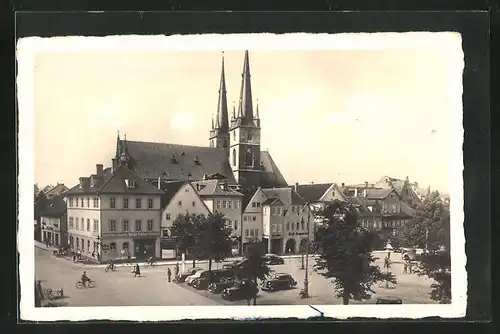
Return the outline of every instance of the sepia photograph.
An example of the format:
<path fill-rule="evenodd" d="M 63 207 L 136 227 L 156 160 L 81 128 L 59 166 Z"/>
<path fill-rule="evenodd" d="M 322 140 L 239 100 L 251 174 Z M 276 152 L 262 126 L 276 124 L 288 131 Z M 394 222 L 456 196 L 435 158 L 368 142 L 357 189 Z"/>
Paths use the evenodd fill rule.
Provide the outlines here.
<path fill-rule="evenodd" d="M 462 75 L 464 64 L 460 33 L 412 33 L 332 34 L 270 34 L 22 38 L 17 45 L 18 79 L 20 182 L 20 225 L 18 239 L 20 256 L 21 312 L 35 320 L 141 319 L 121 307 L 156 309 L 162 320 L 249 316 L 278 317 L 326 314 L 338 316 L 461 316 L 465 311 L 467 290 L 462 177 Z"/>

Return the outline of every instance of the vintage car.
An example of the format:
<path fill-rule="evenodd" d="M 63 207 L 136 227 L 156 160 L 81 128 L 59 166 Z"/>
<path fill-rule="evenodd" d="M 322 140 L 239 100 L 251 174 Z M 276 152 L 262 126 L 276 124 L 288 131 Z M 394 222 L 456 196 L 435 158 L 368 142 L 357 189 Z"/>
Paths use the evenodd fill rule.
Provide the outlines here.
<path fill-rule="evenodd" d="M 222 298 L 231 301 L 240 300 L 253 298 L 257 294 L 259 290 L 256 284 L 248 280 L 240 280 L 242 281 L 235 280 L 234 285 L 230 287 L 223 290 L 221 296 Z"/>
<path fill-rule="evenodd" d="M 262 290 L 271 291 L 275 291 L 283 289 L 291 289 L 297 285 L 297 283 L 290 274 L 282 273 L 276 273 L 261 283 Z"/>
<path fill-rule="evenodd" d="M 230 270 L 224 269 L 219 270 L 212 270 L 210 275 L 208 271 L 201 272 L 200 276 L 192 279 L 189 284 L 190 285 L 199 290 L 207 289 L 210 283 L 220 281 L 222 278 L 231 277 L 233 276 L 233 271 L 229 269 Z"/>
<path fill-rule="evenodd" d="M 204 269 L 197 267 L 193 268 L 191 268 L 187 269 L 183 272 L 178 275 L 175 279 L 176 282 L 185 282 L 187 278 L 188 277 L 194 274 L 198 271 L 204 270 Z"/>
<path fill-rule="evenodd" d="M 213 282 L 209 284 L 207 290 L 211 292 L 212 293 L 217 294 L 221 293 L 224 289 L 232 287 L 234 284 L 234 278 L 232 277 L 223 277 L 217 282 Z"/>
<path fill-rule="evenodd" d="M 385 296 L 387 297 L 382 297 L 377 299 L 376 304 L 402 304 L 402 299 L 398 297 L 390 296 Z"/>
<path fill-rule="evenodd" d="M 284 259 L 274 254 L 267 254 L 263 256 L 264 262 L 268 265 L 275 265 L 284 264 Z"/>

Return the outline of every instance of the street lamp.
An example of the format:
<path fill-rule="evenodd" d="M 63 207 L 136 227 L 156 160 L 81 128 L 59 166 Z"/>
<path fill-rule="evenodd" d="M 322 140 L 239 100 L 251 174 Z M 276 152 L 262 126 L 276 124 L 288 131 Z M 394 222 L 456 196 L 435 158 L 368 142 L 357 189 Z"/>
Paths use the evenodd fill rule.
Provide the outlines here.
<path fill-rule="evenodd" d="M 306 259 L 305 267 L 305 271 L 304 286 L 302 298 L 309 298 L 308 289 L 308 262 L 309 254 L 310 234 L 310 204 L 311 203 L 307 202 L 302 211 L 307 207 L 307 215 L 308 213 L 307 220 L 307 238 L 306 251 L 306 255 L 305 259 Z"/>

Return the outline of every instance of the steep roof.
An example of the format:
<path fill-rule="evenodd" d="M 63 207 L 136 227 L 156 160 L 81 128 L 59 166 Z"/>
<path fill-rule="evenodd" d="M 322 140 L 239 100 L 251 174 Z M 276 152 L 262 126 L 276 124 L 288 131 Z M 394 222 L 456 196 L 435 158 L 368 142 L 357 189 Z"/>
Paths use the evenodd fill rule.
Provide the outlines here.
<path fill-rule="evenodd" d="M 224 196 L 243 196 L 243 194 L 230 188 L 225 189 L 221 186 L 221 182 L 218 180 L 203 180 L 201 181 L 196 181 L 192 182 L 197 192 L 200 196 L 205 196 L 209 195 L 211 196 L 215 195 Z"/>
<path fill-rule="evenodd" d="M 131 158 L 134 171 L 139 175 L 144 178 L 152 179 L 160 177 L 170 180 L 202 180 L 205 174 L 220 174 L 227 178 L 230 184 L 236 184 L 229 162 L 226 149 L 163 143 L 132 141 L 127 140 L 126 142 L 129 154 Z M 124 144 L 123 139 L 120 143 Z"/>
<path fill-rule="evenodd" d="M 41 210 L 40 215 L 42 216 L 55 217 L 59 217 L 66 213 L 67 207 L 66 203 L 65 202 L 61 196 L 55 196 L 47 199 L 44 206 Z"/>
<path fill-rule="evenodd" d="M 320 199 L 330 187 L 333 184 L 329 183 L 325 183 L 321 184 L 308 184 L 298 185 L 297 187 L 297 191 L 300 196 L 307 201 L 312 202 L 317 201 L 321 200 Z"/>
<path fill-rule="evenodd" d="M 67 195 L 93 193 L 105 193 L 112 194 L 116 193 L 131 194 L 157 194 L 159 195 L 164 193 L 152 184 L 145 181 L 139 176 L 126 167 L 124 166 L 119 166 L 115 172 L 111 173 L 108 168 L 103 174 L 103 177 L 97 179 L 95 184 L 88 183 L 81 187 L 78 185 L 72 188 L 65 193 Z M 135 183 L 135 187 L 131 188 L 127 187 L 126 180 L 133 180 Z"/>
<path fill-rule="evenodd" d="M 284 203 L 278 198 L 269 198 L 262 202 L 263 207 L 264 206 L 267 205 L 283 205 Z"/>
<path fill-rule="evenodd" d="M 306 201 L 296 193 L 293 189 L 289 187 L 279 188 L 261 189 L 268 198 L 278 198 L 282 202 L 285 207 L 288 207 L 292 205 L 305 205 Z"/>
<path fill-rule="evenodd" d="M 366 198 L 371 199 L 382 199 L 386 198 L 389 194 L 393 192 L 393 189 L 368 189 L 370 188 L 366 189 Z"/>
<path fill-rule="evenodd" d="M 56 195 L 61 194 L 66 191 L 70 189 L 63 184 L 57 184 L 57 185 L 46 191 L 45 194 L 48 196 Z"/>
<path fill-rule="evenodd" d="M 161 200 L 161 206 L 162 208 L 166 207 L 181 188 L 186 184 L 187 184 L 187 181 L 160 181 L 160 187 L 163 192 Z"/>
<path fill-rule="evenodd" d="M 261 188 L 274 187 L 287 187 L 287 183 L 268 151 L 262 151 L 260 156 L 262 169 L 261 176 Z"/>
<path fill-rule="evenodd" d="M 248 205 L 255 194 L 257 190 L 255 189 L 243 189 L 239 191 L 243 194 L 242 201 L 242 209 L 245 210 Z"/>

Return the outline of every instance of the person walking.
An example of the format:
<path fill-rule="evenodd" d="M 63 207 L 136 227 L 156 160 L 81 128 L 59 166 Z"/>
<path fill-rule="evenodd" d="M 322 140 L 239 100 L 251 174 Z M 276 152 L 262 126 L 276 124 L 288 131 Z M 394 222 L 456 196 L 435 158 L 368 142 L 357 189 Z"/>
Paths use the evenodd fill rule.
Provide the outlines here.
<path fill-rule="evenodd" d="M 140 268 L 139 264 L 136 264 L 134 272 L 135 275 L 133 276 L 135 277 L 139 276 L 140 278 Z"/>
<path fill-rule="evenodd" d="M 167 270 L 167 274 L 168 282 L 171 282 L 171 271 L 169 267 Z"/>
<path fill-rule="evenodd" d="M 403 274 L 407 274 L 408 272 L 408 263 L 406 262 L 404 263 Z"/>

